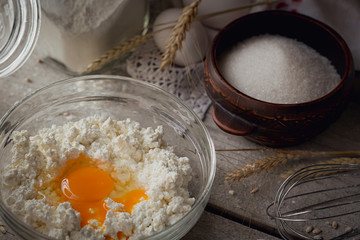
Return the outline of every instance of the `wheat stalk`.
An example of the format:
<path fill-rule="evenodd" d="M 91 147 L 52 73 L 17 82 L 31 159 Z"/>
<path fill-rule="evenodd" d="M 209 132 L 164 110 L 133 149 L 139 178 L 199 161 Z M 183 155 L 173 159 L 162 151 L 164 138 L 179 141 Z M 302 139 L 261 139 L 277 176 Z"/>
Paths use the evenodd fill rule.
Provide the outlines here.
<path fill-rule="evenodd" d="M 252 3 L 251 3 L 241 6 L 225 10 L 221 11 L 219 11 L 212 13 L 206 14 L 196 17 L 196 20 L 201 20 L 212 17 L 228 13 L 235 11 L 241 10 L 257 6 L 267 4 L 271 4 L 279 1 L 281 0 L 266 0 L 258 2 Z"/>
<path fill-rule="evenodd" d="M 108 51 L 90 64 L 88 66 L 84 73 L 85 74 L 96 71 L 97 70 L 101 68 L 107 64 L 114 61 L 118 59 L 122 56 L 126 54 L 133 49 L 141 45 L 146 42 L 149 38 L 151 38 L 154 33 L 153 32 L 145 35 L 138 35 L 132 38 L 127 41 L 120 44 L 116 46 L 112 49 Z"/>
<path fill-rule="evenodd" d="M 190 30 L 191 23 L 193 22 L 197 14 L 198 5 L 200 4 L 201 0 L 198 0 L 183 8 L 183 9 L 182 13 L 178 19 L 176 24 L 173 28 L 170 37 L 169 41 L 166 46 L 164 52 L 162 56 L 162 62 L 160 68 L 161 69 L 168 65 L 172 63 L 173 59 L 174 59 L 177 51 L 178 50 L 182 48 L 182 43 L 186 36 L 186 32 Z"/>
<path fill-rule="evenodd" d="M 243 179 L 254 175 L 259 174 L 266 170 L 270 170 L 285 164 L 290 160 L 299 157 L 325 156 L 334 156 L 339 155 L 343 156 L 360 155 L 360 151 L 327 151 L 322 152 L 304 151 L 292 150 L 270 149 L 217 149 L 216 152 L 227 151 L 256 151 L 271 152 L 276 154 L 271 156 L 262 158 L 257 160 L 252 163 L 247 163 L 244 167 L 231 172 L 226 176 L 225 180 L 230 182 L 239 181 Z"/>
<path fill-rule="evenodd" d="M 258 174 L 262 173 L 263 171 L 275 168 L 284 164 L 295 157 L 295 155 L 279 153 L 269 157 L 265 157 L 257 160 L 252 163 L 247 163 L 244 167 L 231 172 L 226 176 L 225 180 L 230 182 L 239 181 L 245 178 Z"/>

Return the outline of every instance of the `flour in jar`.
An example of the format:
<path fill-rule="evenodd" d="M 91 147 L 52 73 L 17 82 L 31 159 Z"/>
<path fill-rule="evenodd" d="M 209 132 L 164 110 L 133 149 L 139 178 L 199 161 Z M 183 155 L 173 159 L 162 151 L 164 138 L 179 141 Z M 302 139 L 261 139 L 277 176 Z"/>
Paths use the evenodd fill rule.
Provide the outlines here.
<path fill-rule="evenodd" d="M 168 227 L 176 222 L 189 211 L 195 200 L 189 195 L 188 184 L 191 179 L 191 169 L 188 157 L 178 157 L 171 146 L 167 146 L 162 139 L 163 133 L 162 125 L 155 128 L 142 128 L 139 123 L 129 119 L 118 121 L 96 115 L 78 121 L 43 129 L 31 137 L 26 130 L 13 132 L 12 161 L 6 166 L 4 178 L 2 195 L 6 204 L 17 217 L 37 231 L 54 238 L 59 239 L 135 239 L 147 237 Z"/>
<path fill-rule="evenodd" d="M 146 30 L 148 15 L 148 1 L 144 0 L 72 0 L 41 0 L 42 15 L 41 18 L 41 29 L 37 45 L 36 52 L 44 61 L 78 74 L 86 70 L 89 64 L 100 57 L 115 46 Z"/>

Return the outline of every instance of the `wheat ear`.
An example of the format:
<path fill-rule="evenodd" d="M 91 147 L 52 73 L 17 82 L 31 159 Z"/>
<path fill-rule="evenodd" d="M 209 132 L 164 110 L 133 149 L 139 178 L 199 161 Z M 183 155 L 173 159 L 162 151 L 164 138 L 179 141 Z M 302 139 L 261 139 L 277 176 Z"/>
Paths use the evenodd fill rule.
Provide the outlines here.
<path fill-rule="evenodd" d="M 344 156 L 359 155 L 360 151 L 335 151 L 323 152 L 301 151 L 291 150 L 269 149 L 218 149 L 217 152 L 224 151 L 255 151 L 272 152 L 276 154 L 256 160 L 255 162 L 246 164 L 244 167 L 231 172 L 226 176 L 225 180 L 230 182 L 239 181 L 243 179 L 254 175 L 259 174 L 266 170 L 270 170 L 285 164 L 290 160 L 299 157 L 325 156 L 335 156 L 339 155 Z"/>
<path fill-rule="evenodd" d="M 144 35 L 138 35 L 132 38 L 125 42 L 119 44 L 107 52 L 97 59 L 95 60 L 90 64 L 88 66 L 84 73 L 84 74 L 92 72 L 97 70 L 101 68 L 107 64 L 116 60 L 122 56 L 129 52 L 133 49 L 143 44 L 144 43 L 153 36 L 154 32 Z"/>
<path fill-rule="evenodd" d="M 262 173 L 263 171 L 275 168 L 284 164 L 295 157 L 295 155 L 289 154 L 279 153 L 272 156 L 262 158 L 257 160 L 252 163 L 247 163 L 244 167 L 231 172 L 226 176 L 225 180 L 230 182 L 239 181 L 245 178 L 258 174 Z"/>
<path fill-rule="evenodd" d="M 172 62 L 175 57 L 177 50 L 181 49 L 182 47 L 182 42 L 185 38 L 186 36 L 186 32 L 190 30 L 190 26 L 191 24 L 194 20 L 197 14 L 198 5 L 200 4 L 201 0 L 196 0 L 198 1 L 195 1 L 189 5 L 183 8 L 182 13 L 178 19 L 176 24 L 173 28 L 170 37 L 169 41 L 165 47 L 165 51 L 162 56 L 162 62 L 160 67 L 161 69 L 168 65 L 172 63 Z"/>

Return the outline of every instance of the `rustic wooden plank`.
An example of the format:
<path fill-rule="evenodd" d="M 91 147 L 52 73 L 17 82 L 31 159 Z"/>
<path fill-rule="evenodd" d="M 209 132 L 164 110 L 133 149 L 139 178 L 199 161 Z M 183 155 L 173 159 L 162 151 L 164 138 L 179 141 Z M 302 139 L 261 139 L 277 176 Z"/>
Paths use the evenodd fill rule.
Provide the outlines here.
<path fill-rule="evenodd" d="M 226 239 L 230 240 L 234 239 L 255 239 L 259 240 L 264 239 L 271 240 L 280 239 L 278 238 L 267 234 L 253 229 L 246 226 L 227 219 L 215 214 L 205 211 L 201 217 L 198 222 L 189 233 L 182 238 L 184 240 L 191 240 L 195 239 L 197 240 L 220 239 Z"/>
<path fill-rule="evenodd" d="M 33 91 L 46 85 L 62 79 L 68 78 L 69 76 L 59 70 L 52 68 L 47 65 L 43 63 L 39 63 L 38 59 L 36 55 L 31 55 L 28 60 L 18 71 L 7 77 L 0 80 L 0 102 L 1 100 L 0 109 L 0 113 L 2 117 L 7 110 L 11 107 L 18 101 Z"/>

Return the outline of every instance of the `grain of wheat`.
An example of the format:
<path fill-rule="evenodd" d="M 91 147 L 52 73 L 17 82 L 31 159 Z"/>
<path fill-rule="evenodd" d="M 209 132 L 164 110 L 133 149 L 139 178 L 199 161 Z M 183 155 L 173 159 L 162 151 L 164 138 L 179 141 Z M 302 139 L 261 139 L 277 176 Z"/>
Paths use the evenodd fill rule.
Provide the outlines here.
<path fill-rule="evenodd" d="M 331 224 L 332 228 L 337 229 L 338 227 L 338 223 L 335 221 L 334 220 Z"/>
<path fill-rule="evenodd" d="M 259 188 L 257 187 L 253 189 L 250 191 L 250 194 L 254 194 L 259 191 Z"/>
<path fill-rule="evenodd" d="M 308 233 L 312 232 L 313 228 L 312 226 L 307 226 L 305 230 L 306 233 Z"/>

